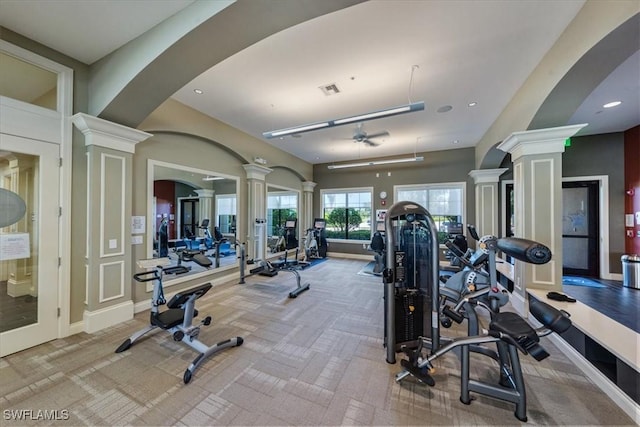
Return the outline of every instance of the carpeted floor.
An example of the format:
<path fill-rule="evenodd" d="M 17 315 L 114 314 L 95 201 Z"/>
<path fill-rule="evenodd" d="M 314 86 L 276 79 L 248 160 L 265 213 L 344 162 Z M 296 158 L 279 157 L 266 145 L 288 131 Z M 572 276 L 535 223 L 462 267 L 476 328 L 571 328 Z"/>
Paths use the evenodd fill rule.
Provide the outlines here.
<path fill-rule="evenodd" d="M 343 425 L 521 425 L 513 415 L 514 405 L 480 396 L 468 406 L 459 401 L 458 357 L 451 353 L 437 361 L 434 388 L 409 380 L 396 384 L 393 377 L 401 366 L 386 364 L 382 345 L 383 325 L 383 287 L 379 277 L 357 275 L 367 261 L 331 259 L 301 272 L 303 282 L 311 282 L 311 289 L 293 300 L 286 297 L 295 284 L 293 275 L 279 275 L 272 278 L 253 276 L 243 286 L 234 282 L 215 287 L 197 304 L 201 315 L 212 314 L 215 322 L 201 331 L 199 340 L 212 344 L 234 336 L 243 336 L 244 345 L 221 352 L 202 365 L 189 385 L 182 384 L 182 374 L 196 354 L 161 330 L 120 355 L 113 352 L 124 339 L 148 323 L 148 312 L 137 313 L 136 318 L 96 334 L 81 334 L 58 340 L 0 359 L 0 411 L 3 415 L 2 426 L 43 424 L 107 426 L 122 425 L 187 425 L 191 426 L 236 425 L 338 426 Z M 522 356 L 527 387 L 529 425 L 634 425 L 633 421 L 546 339 L 542 341 L 552 356 L 541 362 Z M 474 354 L 472 358 L 472 376 L 485 379 L 498 378 L 494 363 Z M 59 421 L 16 420 L 17 414 L 37 415 L 38 410 L 58 411 Z"/>

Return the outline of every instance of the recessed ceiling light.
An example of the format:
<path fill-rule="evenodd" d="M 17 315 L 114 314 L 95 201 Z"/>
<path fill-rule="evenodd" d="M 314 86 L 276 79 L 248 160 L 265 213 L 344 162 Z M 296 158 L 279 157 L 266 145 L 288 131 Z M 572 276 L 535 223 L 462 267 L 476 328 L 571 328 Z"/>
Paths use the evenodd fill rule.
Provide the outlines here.
<path fill-rule="evenodd" d="M 457 140 L 453 140 L 452 143 L 454 144 L 458 144 L 459 142 L 459 140 L 455 139 Z"/>
<path fill-rule="evenodd" d="M 199 89 L 194 89 L 194 91 L 195 93 L 200 95 L 203 94 L 203 90 Z"/>
<path fill-rule="evenodd" d="M 467 105 L 470 107 L 473 107 L 477 105 L 477 102 L 471 102 Z"/>
<path fill-rule="evenodd" d="M 438 114 L 439 113 L 443 113 L 451 111 L 454 108 L 450 105 L 444 105 L 437 109 Z"/>
<path fill-rule="evenodd" d="M 603 108 L 611 108 L 619 105 L 623 102 L 619 101 L 614 101 L 603 105 Z"/>

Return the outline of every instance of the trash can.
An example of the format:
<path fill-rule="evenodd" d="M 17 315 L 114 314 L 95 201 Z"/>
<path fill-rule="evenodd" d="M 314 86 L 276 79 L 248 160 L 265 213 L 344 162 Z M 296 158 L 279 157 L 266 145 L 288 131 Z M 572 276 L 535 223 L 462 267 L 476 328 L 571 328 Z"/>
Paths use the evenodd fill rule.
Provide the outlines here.
<path fill-rule="evenodd" d="M 621 257 L 623 273 L 623 286 L 638 289 L 640 289 L 640 256 L 636 254 L 632 255 L 624 255 Z"/>

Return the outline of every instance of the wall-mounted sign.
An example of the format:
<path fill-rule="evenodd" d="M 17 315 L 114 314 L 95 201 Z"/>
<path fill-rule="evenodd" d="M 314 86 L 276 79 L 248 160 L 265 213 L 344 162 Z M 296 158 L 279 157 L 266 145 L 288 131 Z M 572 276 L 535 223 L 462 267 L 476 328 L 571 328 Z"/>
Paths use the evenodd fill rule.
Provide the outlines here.
<path fill-rule="evenodd" d="M 28 233 L 12 233 L 8 234 L 0 234 L 0 260 L 8 260 L 28 258 L 30 257 L 30 241 Z"/>

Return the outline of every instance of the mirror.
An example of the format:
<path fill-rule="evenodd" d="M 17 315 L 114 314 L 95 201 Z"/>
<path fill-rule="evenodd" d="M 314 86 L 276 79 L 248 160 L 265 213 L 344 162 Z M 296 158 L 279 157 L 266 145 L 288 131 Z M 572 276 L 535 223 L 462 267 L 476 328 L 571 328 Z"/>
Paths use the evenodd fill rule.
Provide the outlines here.
<path fill-rule="evenodd" d="M 299 207 L 300 191 L 271 185 L 267 185 L 267 251 L 271 254 L 280 254 L 287 250 L 291 251 L 294 257 L 296 248 L 300 247 L 299 229 L 300 225 L 299 216 L 300 211 Z"/>
<path fill-rule="evenodd" d="M 149 160 L 149 186 L 148 217 L 150 221 L 147 228 L 149 234 L 147 251 L 148 257 L 167 257 L 172 261 L 172 265 L 183 265 L 191 269 L 189 274 L 216 269 L 230 268 L 237 265 L 236 248 L 236 226 L 238 177 L 153 160 Z M 205 261 L 211 265 L 203 266 L 200 261 Z"/>

